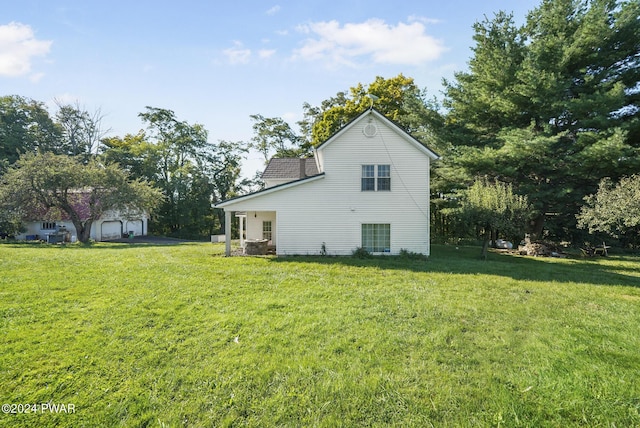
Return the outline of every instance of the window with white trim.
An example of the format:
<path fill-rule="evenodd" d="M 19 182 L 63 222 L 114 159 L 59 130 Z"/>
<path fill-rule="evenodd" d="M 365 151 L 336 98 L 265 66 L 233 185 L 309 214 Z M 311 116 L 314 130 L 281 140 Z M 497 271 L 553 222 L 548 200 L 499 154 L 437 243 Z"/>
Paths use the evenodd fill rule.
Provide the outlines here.
<path fill-rule="evenodd" d="M 362 165 L 361 191 L 390 191 L 390 165 Z"/>
<path fill-rule="evenodd" d="M 272 239 L 272 222 L 270 221 L 263 221 L 263 239 L 265 239 L 271 241 Z"/>
<path fill-rule="evenodd" d="M 371 253 L 390 253 L 390 224 L 362 224 L 362 247 Z"/>
<path fill-rule="evenodd" d="M 41 230 L 55 230 L 56 228 L 56 223 L 54 222 L 43 222 L 41 225 Z"/>

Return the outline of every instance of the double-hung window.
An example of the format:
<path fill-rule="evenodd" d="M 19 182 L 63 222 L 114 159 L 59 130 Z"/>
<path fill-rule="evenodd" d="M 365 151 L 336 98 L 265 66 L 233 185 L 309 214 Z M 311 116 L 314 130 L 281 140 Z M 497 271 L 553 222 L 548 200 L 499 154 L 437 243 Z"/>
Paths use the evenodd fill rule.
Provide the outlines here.
<path fill-rule="evenodd" d="M 362 165 L 361 191 L 391 191 L 391 184 L 390 165 Z"/>
<path fill-rule="evenodd" d="M 263 221 L 263 239 L 270 240 L 268 241 L 272 240 L 272 222 L 270 221 Z"/>
<path fill-rule="evenodd" d="M 390 253 L 390 224 L 362 224 L 362 247 L 371 253 Z"/>
<path fill-rule="evenodd" d="M 361 190 L 364 191 L 375 191 L 375 165 L 362 165 L 362 169 Z"/>

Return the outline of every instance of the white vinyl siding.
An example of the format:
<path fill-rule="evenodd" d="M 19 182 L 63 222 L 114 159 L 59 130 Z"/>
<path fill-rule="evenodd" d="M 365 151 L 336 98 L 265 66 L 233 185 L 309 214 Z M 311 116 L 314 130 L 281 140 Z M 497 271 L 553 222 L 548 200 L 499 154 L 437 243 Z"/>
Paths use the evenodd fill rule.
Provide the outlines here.
<path fill-rule="evenodd" d="M 358 247 L 362 246 L 362 224 L 390 224 L 392 231 L 389 240 L 390 254 L 398 254 L 401 249 L 429 255 L 429 157 L 426 153 L 381 121 L 374 117 L 378 131 L 374 137 L 368 138 L 363 135 L 362 128 L 368 120 L 362 120 L 340 134 L 338 140 L 320 149 L 317 154 L 320 164 L 324 170 L 324 176 L 284 189 L 240 200 L 225 206 L 225 210 L 247 211 L 248 230 L 262 230 L 261 211 L 272 211 L 274 243 L 278 255 L 303 254 L 320 254 L 324 242 L 328 255 L 350 255 Z M 392 191 L 374 192 L 361 190 L 362 165 L 389 165 L 388 178 L 393 187 Z M 258 211 L 257 216 L 252 211 Z"/>

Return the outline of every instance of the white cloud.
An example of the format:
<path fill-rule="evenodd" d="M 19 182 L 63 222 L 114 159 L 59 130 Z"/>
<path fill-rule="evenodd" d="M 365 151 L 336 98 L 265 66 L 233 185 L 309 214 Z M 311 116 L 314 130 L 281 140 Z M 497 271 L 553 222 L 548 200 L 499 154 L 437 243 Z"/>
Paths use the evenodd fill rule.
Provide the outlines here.
<path fill-rule="evenodd" d="M 258 52 L 258 54 L 259 58 L 263 59 L 267 59 L 274 55 L 276 52 L 276 50 L 270 49 L 263 49 Z"/>
<path fill-rule="evenodd" d="M 279 12 L 281 8 L 279 5 L 276 5 L 267 10 L 266 14 L 271 16 L 274 15 Z"/>
<path fill-rule="evenodd" d="M 226 57 L 231 64 L 245 64 L 249 62 L 251 57 L 251 50 L 247 48 L 246 49 L 242 43 L 243 42 L 235 41 L 233 47 L 224 50 L 223 52 Z"/>
<path fill-rule="evenodd" d="M 6 25 L 0 25 L 0 76 L 16 77 L 26 75 L 31 72 L 31 66 L 32 58 L 36 56 L 44 56 L 49 52 L 53 41 L 37 40 L 31 27 L 20 23 L 12 22 Z M 42 77 L 42 73 L 36 73 L 31 76 L 33 81 L 37 81 Z"/>
<path fill-rule="evenodd" d="M 294 58 L 305 60 L 318 60 L 327 61 L 331 66 L 342 65 L 356 66 L 358 61 L 368 60 L 381 64 L 418 65 L 437 59 L 445 50 L 442 41 L 426 34 L 426 29 L 424 23 L 412 18 L 409 23 L 399 23 L 395 26 L 390 25 L 379 19 L 371 19 L 361 23 L 347 23 L 343 25 L 336 21 L 310 23 L 296 28 L 299 32 L 309 35 L 300 48 L 294 51 Z"/>

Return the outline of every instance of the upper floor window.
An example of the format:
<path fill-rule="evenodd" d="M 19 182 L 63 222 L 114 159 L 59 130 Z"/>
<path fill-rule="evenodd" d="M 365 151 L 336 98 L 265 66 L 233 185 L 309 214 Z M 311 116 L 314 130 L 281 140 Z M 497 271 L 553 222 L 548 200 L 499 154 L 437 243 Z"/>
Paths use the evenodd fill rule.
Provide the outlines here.
<path fill-rule="evenodd" d="M 56 223 L 54 222 L 43 222 L 41 225 L 41 230 L 55 230 L 56 228 Z"/>
<path fill-rule="evenodd" d="M 364 191 L 390 191 L 390 165 L 362 165 L 361 190 Z"/>

